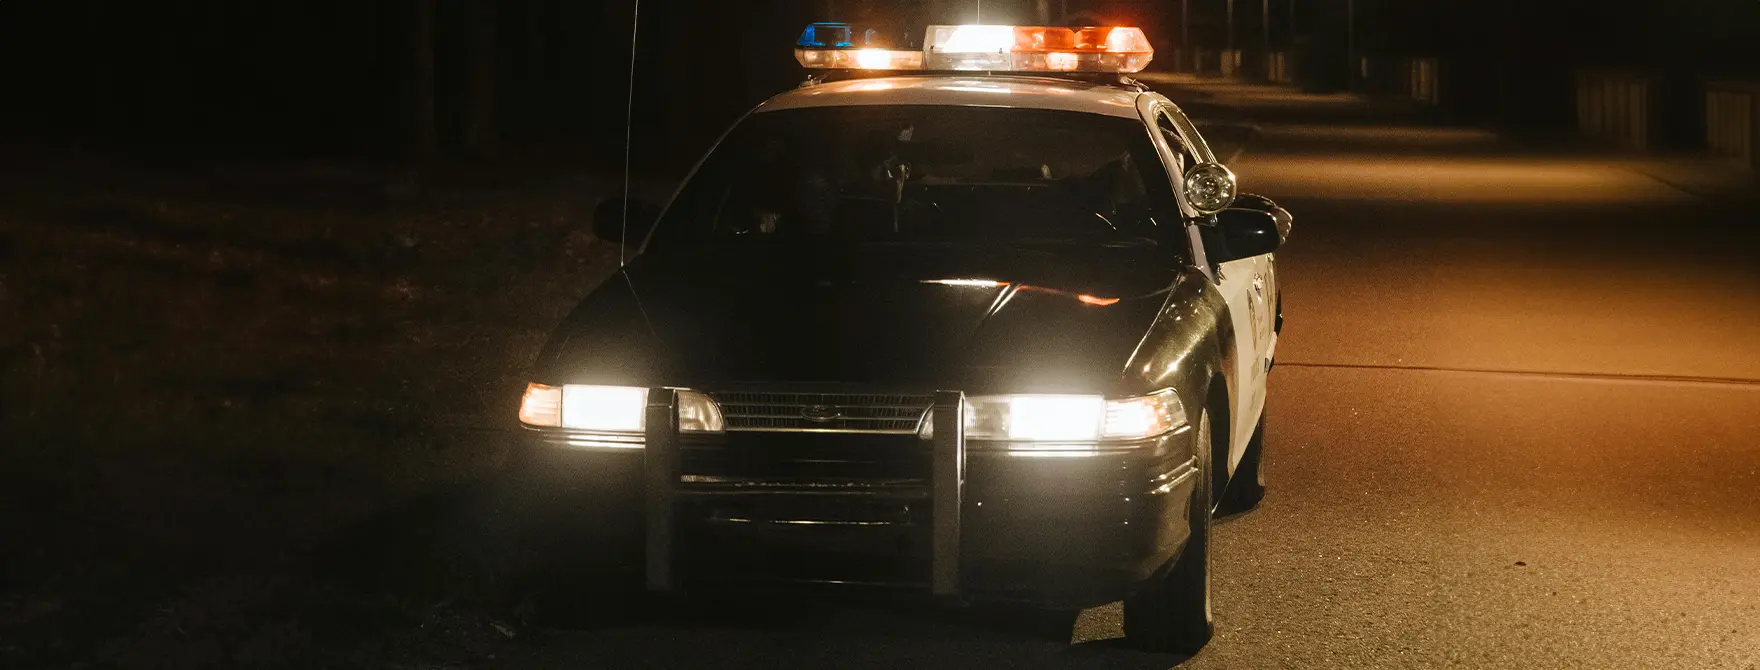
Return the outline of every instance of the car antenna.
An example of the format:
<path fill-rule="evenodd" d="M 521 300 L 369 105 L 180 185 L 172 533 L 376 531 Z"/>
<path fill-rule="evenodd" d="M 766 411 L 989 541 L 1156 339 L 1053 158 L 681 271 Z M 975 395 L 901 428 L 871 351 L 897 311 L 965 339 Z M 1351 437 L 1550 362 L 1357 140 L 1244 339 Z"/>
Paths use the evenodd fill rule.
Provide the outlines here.
<path fill-rule="evenodd" d="M 639 10 L 640 0 L 635 0 L 632 10 L 632 21 L 629 78 L 626 105 L 626 119 L 625 152 L 623 168 L 623 193 L 621 227 L 619 246 L 619 268 L 625 267 L 626 261 L 630 184 L 631 180 L 630 168 L 633 143 L 633 109 L 635 78 L 637 59 L 637 39 L 639 32 Z"/>

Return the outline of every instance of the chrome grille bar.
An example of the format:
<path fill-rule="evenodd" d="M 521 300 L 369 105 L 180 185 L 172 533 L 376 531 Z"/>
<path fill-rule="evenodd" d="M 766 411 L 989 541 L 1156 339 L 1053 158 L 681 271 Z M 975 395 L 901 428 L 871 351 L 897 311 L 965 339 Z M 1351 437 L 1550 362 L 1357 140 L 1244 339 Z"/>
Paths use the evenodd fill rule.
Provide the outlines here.
<path fill-rule="evenodd" d="M 945 600 L 956 601 L 962 597 L 961 517 L 965 482 L 964 393 L 957 391 L 941 391 L 934 395 L 933 433 L 932 510 L 932 552 L 931 573 L 932 595 Z"/>
<path fill-rule="evenodd" d="M 680 461 L 677 426 L 678 416 L 676 390 L 655 387 L 649 391 L 645 420 L 644 508 L 645 524 L 645 581 L 649 591 L 668 592 L 675 589 L 675 555 L 676 498 L 680 475 Z"/>
<path fill-rule="evenodd" d="M 927 394 L 759 392 L 742 391 L 711 393 L 723 413 L 728 431 L 807 432 L 845 432 L 911 434 L 917 431 L 933 399 Z"/>

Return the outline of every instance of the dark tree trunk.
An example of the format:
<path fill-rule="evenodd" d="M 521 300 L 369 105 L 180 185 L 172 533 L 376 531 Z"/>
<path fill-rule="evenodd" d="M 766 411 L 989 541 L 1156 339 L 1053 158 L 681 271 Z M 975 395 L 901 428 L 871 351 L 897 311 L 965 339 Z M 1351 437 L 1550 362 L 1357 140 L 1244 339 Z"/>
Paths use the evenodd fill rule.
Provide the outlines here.
<path fill-rule="evenodd" d="M 546 89 L 544 82 L 556 81 L 551 70 L 550 52 L 552 47 L 546 38 L 546 26 L 555 19 L 548 2 L 534 2 L 529 4 L 525 22 L 524 66 L 521 75 L 521 88 L 520 97 L 523 117 L 533 126 L 553 131 L 553 115 L 547 112 L 555 107 L 550 104 L 552 97 Z"/>
<path fill-rule="evenodd" d="M 103 132 L 113 132 L 114 111 L 117 107 L 117 65 L 110 59 L 88 55 L 92 75 L 90 96 L 90 113 L 87 117 L 90 127 Z M 105 43 L 113 40 L 113 33 L 104 8 L 95 1 L 85 5 L 84 25 L 90 31 L 89 36 L 97 43 Z"/>
<path fill-rule="evenodd" d="M 411 36 L 411 62 L 408 97 L 408 131 L 407 150 L 412 157 L 420 159 L 432 158 L 437 152 L 437 130 L 435 100 L 435 0 L 410 0 Z"/>
<path fill-rule="evenodd" d="M 491 158 L 497 152 L 499 141 L 495 119 L 496 103 L 496 15 L 493 0 L 472 0 L 468 16 L 464 94 L 463 148 L 467 155 L 477 158 Z"/>

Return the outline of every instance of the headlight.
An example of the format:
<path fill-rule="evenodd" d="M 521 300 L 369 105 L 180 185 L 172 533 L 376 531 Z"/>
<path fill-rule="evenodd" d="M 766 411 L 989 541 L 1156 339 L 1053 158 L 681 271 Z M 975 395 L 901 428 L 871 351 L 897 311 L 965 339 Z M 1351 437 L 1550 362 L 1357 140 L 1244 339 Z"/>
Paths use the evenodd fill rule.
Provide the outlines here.
<path fill-rule="evenodd" d="M 1177 396 L 1169 390 L 1150 395 L 1109 400 L 1099 396 L 1077 395 L 1016 395 L 967 397 L 965 435 L 972 440 L 1042 442 L 1084 442 L 1143 439 L 1158 436 L 1185 423 L 1185 414 Z M 925 436 L 932 436 L 932 432 L 925 430 Z"/>
<path fill-rule="evenodd" d="M 620 432 L 639 432 L 644 429 L 645 421 L 647 388 L 637 387 L 579 385 L 564 385 L 562 393 L 561 425 L 566 428 L 593 431 Z"/>
<path fill-rule="evenodd" d="M 966 438 L 978 440 L 1069 441 L 1092 441 L 1098 438 L 1105 413 L 1105 400 L 1099 396 L 1057 395 L 1016 395 L 1012 396 L 980 396 L 968 398 L 965 418 Z"/>
<path fill-rule="evenodd" d="M 647 388 L 635 387 L 568 384 L 560 387 L 533 383 L 528 385 L 519 414 L 520 421 L 528 425 L 544 427 L 560 427 L 585 431 L 635 433 L 645 430 Z M 724 430 L 724 421 L 718 406 L 707 395 L 681 389 L 678 393 L 679 431 L 684 432 L 719 432 Z"/>

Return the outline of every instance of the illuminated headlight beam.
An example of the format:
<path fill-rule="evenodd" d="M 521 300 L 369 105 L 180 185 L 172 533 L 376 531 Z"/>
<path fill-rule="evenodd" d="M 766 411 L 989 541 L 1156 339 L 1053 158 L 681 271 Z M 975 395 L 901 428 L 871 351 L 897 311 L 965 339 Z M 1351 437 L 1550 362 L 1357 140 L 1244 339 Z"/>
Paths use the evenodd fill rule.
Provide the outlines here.
<path fill-rule="evenodd" d="M 1126 442 L 1156 437 L 1186 425 L 1187 417 L 1177 396 L 1170 390 L 1142 396 L 1108 399 L 1098 395 L 1033 394 L 974 396 L 966 398 L 965 435 L 969 440 L 1014 443 L 1012 451 L 1044 453 L 1048 458 L 1060 453 L 1075 455 L 1089 451 L 1076 445 L 1087 443 Z M 933 438 L 931 415 L 924 421 L 921 436 L 925 439 Z"/>
<path fill-rule="evenodd" d="M 613 435 L 638 435 L 646 429 L 647 387 L 639 387 L 572 384 L 557 386 L 531 383 L 525 392 L 519 414 L 520 423 L 535 427 L 561 428 L 588 434 Z M 706 394 L 685 390 L 678 390 L 680 432 L 722 432 L 725 428 L 725 421 L 718 405 Z M 602 446 L 594 436 L 583 435 L 579 446 Z M 630 447 L 626 440 L 617 440 L 619 447 Z"/>

